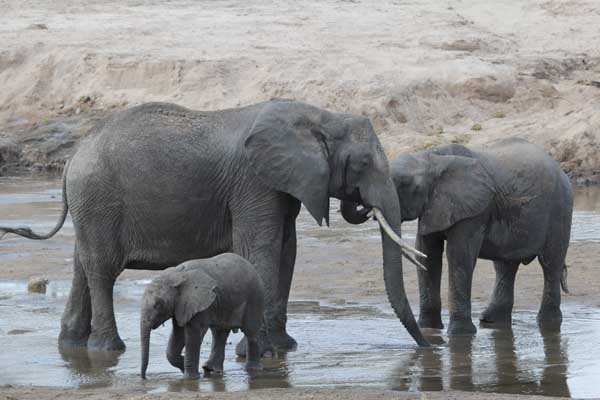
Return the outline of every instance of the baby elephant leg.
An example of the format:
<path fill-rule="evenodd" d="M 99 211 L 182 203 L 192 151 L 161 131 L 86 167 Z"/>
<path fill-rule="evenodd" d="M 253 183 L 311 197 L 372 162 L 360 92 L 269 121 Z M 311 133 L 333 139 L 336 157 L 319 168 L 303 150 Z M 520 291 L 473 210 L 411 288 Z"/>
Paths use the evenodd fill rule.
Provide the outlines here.
<path fill-rule="evenodd" d="M 225 348 L 227 339 L 230 333 L 230 329 L 223 329 L 211 328 L 213 338 L 211 352 L 208 360 L 203 366 L 205 373 L 219 374 L 223 373 L 223 366 L 225 355 Z"/>
<path fill-rule="evenodd" d="M 258 337 L 258 331 L 248 329 L 243 331 L 246 339 L 247 345 L 247 359 L 245 367 L 247 371 L 257 371 L 262 370 L 262 364 L 260 363 L 261 351 L 259 342 Z"/>
<path fill-rule="evenodd" d="M 184 358 L 181 353 L 185 345 L 185 335 L 184 328 L 178 326 L 174 320 L 173 322 L 173 328 L 169 340 L 166 353 L 167 358 L 170 364 L 184 372 Z"/>
<path fill-rule="evenodd" d="M 198 379 L 200 376 L 198 368 L 199 364 L 200 350 L 203 339 L 208 329 L 209 328 L 200 321 L 193 318 L 188 325 L 185 326 L 185 346 L 184 369 L 184 379 Z"/>

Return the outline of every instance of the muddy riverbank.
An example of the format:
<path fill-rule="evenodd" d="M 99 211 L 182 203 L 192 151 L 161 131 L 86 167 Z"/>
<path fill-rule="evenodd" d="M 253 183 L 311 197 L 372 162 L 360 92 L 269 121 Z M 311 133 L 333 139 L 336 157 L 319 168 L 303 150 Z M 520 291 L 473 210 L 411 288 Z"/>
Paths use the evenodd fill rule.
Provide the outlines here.
<path fill-rule="evenodd" d="M 393 315 L 386 297 L 381 275 L 381 254 L 378 228 L 374 223 L 355 226 L 347 225 L 336 211 L 337 203 L 332 204 L 331 228 L 319 227 L 303 209 L 298 220 L 298 259 L 291 296 L 289 330 L 301 343 L 295 352 L 265 360 L 265 370 L 257 376 L 248 376 L 232 351 L 240 335 L 233 335 L 227 348 L 225 375 L 220 378 L 204 378 L 192 384 L 181 381 L 179 372 L 169 366 L 164 356 L 168 328 L 162 327 L 153 333 L 148 382 L 139 380 L 138 308 L 144 285 L 157 273 L 149 271 L 125 271 L 115 286 L 116 322 L 129 349 L 122 355 L 90 358 L 87 353 L 61 353 L 56 346 L 61 315 L 70 285 L 72 261 L 73 231 L 69 220 L 54 239 L 42 242 L 7 236 L 0 240 L 0 340 L 8 351 L 0 353 L 0 385 L 14 385 L 0 390 L 6 396 L 33 398 L 96 396 L 111 393 L 112 398 L 177 395 L 183 398 L 205 392 L 235 392 L 253 389 L 242 398 L 293 398 L 305 396 L 319 398 L 341 398 L 346 392 L 350 398 L 412 398 L 414 393 L 426 392 L 428 397 L 453 396 L 457 398 L 487 398 L 488 393 L 502 397 L 511 394 L 560 396 L 586 398 L 600 396 L 595 379 L 599 372 L 600 303 L 600 189 L 587 187 L 576 192 L 572 241 L 568 256 L 570 294 L 563 296 L 564 323 L 560 332 L 541 332 L 534 323 L 542 292 L 543 277 L 537 261 L 522 267 L 518 274 L 513 328 L 509 330 L 480 329 L 475 339 L 450 338 L 442 331 L 429 330 L 425 333 L 438 345 L 432 349 L 419 351 Z M 60 182 L 56 179 L 0 178 L 0 224 L 30 225 L 41 232 L 53 227 L 60 210 Z M 491 291 L 493 268 L 490 262 L 479 260 L 473 290 L 474 319 L 484 309 Z M 406 263 L 405 282 L 409 298 L 416 311 L 418 302 L 416 271 Z M 27 294 L 27 280 L 35 276 L 50 279 L 46 294 Z M 407 222 L 403 234 L 409 241 L 414 240 L 415 225 Z M 208 337 L 201 357 L 206 358 L 210 341 Z M 214 398 L 229 398 L 227 393 L 206 395 Z M 443 289 L 446 298 L 447 278 L 444 272 Z M 472 394 L 463 397 L 462 390 Z"/>

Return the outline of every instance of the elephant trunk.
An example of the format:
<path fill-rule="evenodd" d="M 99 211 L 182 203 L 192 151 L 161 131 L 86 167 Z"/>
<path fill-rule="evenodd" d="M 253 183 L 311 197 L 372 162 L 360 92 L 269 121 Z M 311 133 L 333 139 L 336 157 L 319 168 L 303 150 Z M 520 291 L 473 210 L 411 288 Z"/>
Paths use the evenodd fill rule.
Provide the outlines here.
<path fill-rule="evenodd" d="M 141 375 L 142 379 L 146 379 L 146 371 L 148 366 L 149 356 L 150 339 L 151 331 L 151 327 L 149 323 L 142 323 L 140 331 L 141 335 L 141 351 L 142 349 L 141 358 Z"/>
<path fill-rule="evenodd" d="M 368 220 L 369 216 L 368 215 L 370 208 L 364 208 L 361 210 L 359 210 L 359 204 L 354 202 L 348 201 L 341 201 L 341 205 L 340 209 L 343 219 L 349 223 L 356 225 L 361 224 Z"/>
<path fill-rule="evenodd" d="M 402 257 L 402 251 L 398 244 L 393 240 L 383 227 L 382 221 L 380 221 L 380 230 L 382 239 L 383 253 L 383 265 L 385 286 L 388 298 L 395 313 L 409 333 L 419 346 L 429 346 L 428 341 L 424 337 L 415 319 L 406 295 L 403 278 Z M 371 205 L 378 208 L 392 230 L 399 236 L 401 231 L 401 213 L 397 194 L 391 181 L 383 191 L 365 191 L 365 200 Z M 378 196 L 375 201 L 370 201 L 367 197 L 367 193 Z"/>

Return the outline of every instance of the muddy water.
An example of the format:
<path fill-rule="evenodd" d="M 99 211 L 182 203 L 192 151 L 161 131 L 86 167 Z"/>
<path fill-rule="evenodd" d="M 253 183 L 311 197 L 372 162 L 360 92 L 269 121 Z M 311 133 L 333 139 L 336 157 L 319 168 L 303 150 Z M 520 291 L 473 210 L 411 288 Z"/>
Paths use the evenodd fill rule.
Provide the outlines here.
<path fill-rule="evenodd" d="M 386 307 L 356 305 L 340 307 L 308 301 L 290 303 L 289 328 L 301 345 L 296 351 L 264 360 L 265 370 L 250 377 L 243 369 L 243 361 L 235 358 L 233 345 L 241 338 L 240 334 L 231 335 L 227 351 L 224 377 L 201 378 L 198 382 L 181 381 L 181 374 L 167 363 L 164 353 L 170 327 L 162 327 L 153 332 L 148 381 L 139 379 L 139 301 L 147 280 L 120 280 L 115 289 L 116 316 L 121 335 L 129 347 L 123 354 L 89 356 L 87 352 L 61 353 L 57 347 L 59 321 L 68 293 L 70 282 L 66 280 L 52 280 L 45 294 L 27 294 L 25 281 L 0 281 L 0 384 L 23 384 L 70 387 L 126 387 L 151 392 L 178 391 L 236 391 L 256 388 L 318 386 L 323 387 L 364 386 L 402 390 L 458 390 L 582 397 L 600 397 L 600 387 L 597 383 L 600 368 L 600 307 L 570 305 L 563 308 L 565 319 L 560 332 L 539 332 L 532 312 L 519 310 L 511 330 L 480 329 L 474 338 L 449 338 L 439 331 L 426 332 L 437 345 L 430 349 L 418 349 Z M 45 231 L 53 226 L 60 211 L 58 181 L 0 180 L 0 224 L 24 224 Z M 319 229 L 305 212 L 299 218 L 300 246 L 348 246 L 357 240 L 380 240 L 377 227 L 368 225 L 353 227 L 342 223 L 338 213 L 332 212 L 331 229 Z M 0 263 L 6 264 L 32 253 L 48 254 L 47 263 L 70 264 L 73 235 L 72 226 L 68 222 L 57 238 L 46 242 L 35 242 L 9 237 L 0 240 Z M 577 192 L 572 241 L 600 241 L 600 189 L 588 189 Z M 414 237 L 414 224 L 406 224 L 405 237 Z M 201 358 L 206 359 L 211 340 L 208 334 Z"/>

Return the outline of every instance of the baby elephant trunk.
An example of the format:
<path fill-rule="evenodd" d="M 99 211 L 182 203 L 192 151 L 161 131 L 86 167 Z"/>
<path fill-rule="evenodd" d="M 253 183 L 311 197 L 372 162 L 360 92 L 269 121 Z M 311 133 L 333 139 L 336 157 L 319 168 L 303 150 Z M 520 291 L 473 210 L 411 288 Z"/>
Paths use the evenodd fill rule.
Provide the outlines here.
<path fill-rule="evenodd" d="M 149 324 L 142 324 L 140 332 L 141 334 L 141 347 L 142 351 L 141 360 L 141 375 L 142 379 L 146 379 L 146 371 L 148 366 L 150 341 L 151 327 Z"/>

